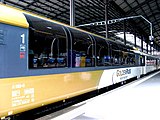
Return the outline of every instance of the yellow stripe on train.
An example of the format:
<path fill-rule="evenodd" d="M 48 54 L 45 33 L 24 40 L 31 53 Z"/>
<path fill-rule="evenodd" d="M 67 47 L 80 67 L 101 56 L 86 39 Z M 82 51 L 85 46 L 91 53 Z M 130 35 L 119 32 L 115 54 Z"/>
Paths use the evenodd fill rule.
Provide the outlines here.
<path fill-rule="evenodd" d="M 21 77 L 0 79 L 0 117 L 7 116 L 10 114 L 14 114 L 18 113 L 44 105 L 52 103 L 69 98 L 75 96 L 88 92 L 92 91 L 96 89 L 99 83 L 100 78 L 103 72 L 102 70 L 98 70 L 100 71 L 79 72 L 74 73 L 58 74 L 49 75 L 35 76 Z"/>

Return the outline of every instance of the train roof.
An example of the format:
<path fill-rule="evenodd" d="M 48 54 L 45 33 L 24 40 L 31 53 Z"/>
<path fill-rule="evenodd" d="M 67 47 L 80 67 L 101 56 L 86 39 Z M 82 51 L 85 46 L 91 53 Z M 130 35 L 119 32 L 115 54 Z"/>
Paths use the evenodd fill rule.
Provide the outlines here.
<path fill-rule="evenodd" d="M 67 27 L 83 32 L 94 35 L 94 36 L 101 37 L 103 39 L 107 39 L 103 37 L 87 31 L 74 27 L 68 25 L 54 20 L 52 20 L 48 18 L 38 15 L 31 13 L 27 11 L 22 10 L 8 5 L 3 5 L 5 4 L 0 3 L 0 22 L 7 24 L 13 25 L 16 26 L 25 28 L 29 28 L 29 25 L 24 15 L 25 14 L 33 16 L 44 20 L 52 22 L 57 24 L 62 25 L 66 27 Z"/>

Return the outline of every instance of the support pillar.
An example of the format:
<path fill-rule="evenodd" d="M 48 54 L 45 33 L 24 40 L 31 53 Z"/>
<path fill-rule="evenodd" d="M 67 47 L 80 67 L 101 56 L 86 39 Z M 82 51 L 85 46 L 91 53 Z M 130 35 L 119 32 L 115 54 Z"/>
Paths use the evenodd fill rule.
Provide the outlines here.
<path fill-rule="evenodd" d="M 109 0 L 104 0 L 105 6 L 105 18 L 106 26 L 105 24 L 106 32 L 106 38 L 108 38 L 108 10 Z"/>
<path fill-rule="evenodd" d="M 152 45 L 150 43 L 150 54 L 152 54 Z"/>
<path fill-rule="evenodd" d="M 142 35 L 141 37 L 141 50 L 143 53 L 143 39 L 144 39 Z"/>
<path fill-rule="evenodd" d="M 74 0 L 70 0 L 70 26 L 75 26 L 75 4 Z"/>
<path fill-rule="evenodd" d="M 148 36 L 146 36 L 147 42 L 147 47 L 146 45 L 147 49 L 147 55 L 149 52 L 149 41 L 150 43 Z"/>
<path fill-rule="evenodd" d="M 124 43 L 126 46 L 126 24 L 125 19 L 123 23 L 123 27 L 124 39 Z"/>
<path fill-rule="evenodd" d="M 136 43 L 136 32 L 135 30 L 134 37 L 134 41 L 135 45 L 134 43 L 136 49 L 137 46 Z"/>
<path fill-rule="evenodd" d="M 148 53 L 148 40 L 146 45 L 147 51 L 147 55 Z"/>

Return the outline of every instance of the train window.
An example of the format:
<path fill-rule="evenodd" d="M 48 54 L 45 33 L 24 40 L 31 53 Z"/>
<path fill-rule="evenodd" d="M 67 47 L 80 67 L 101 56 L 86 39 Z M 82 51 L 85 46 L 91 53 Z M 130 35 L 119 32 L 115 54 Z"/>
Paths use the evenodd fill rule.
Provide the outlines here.
<path fill-rule="evenodd" d="M 140 56 L 140 64 L 141 66 L 145 66 L 145 56 L 141 55 Z"/>
<path fill-rule="evenodd" d="M 124 65 L 135 65 L 136 64 L 135 59 L 135 54 L 131 51 L 130 51 L 132 48 L 128 46 L 126 46 L 123 44 L 118 44 L 120 50 L 119 55 L 119 64 Z"/>
<path fill-rule="evenodd" d="M 157 65 L 156 58 L 155 58 L 151 56 L 147 56 L 146 63 L 147 66 L 150 66 Z"/>
<path fill-rule="evenodd" d="M 140 54 L 135 53 L 135 65 L 140 66 L 141 65 L 140 62 L 141 64 L 140 59 Z"/>
<path fill-rule="evenodd" d="M 122 52 L 121 65 L 127 65 L 128 63 L 128 52 L 124 51 L 122 51 Z"/>
<path fill-rule="evenodd" d="M 135 55 L 133 53 L 129 52 L 128 54 L 127 61 L 127 65 L 135 65 Z"/>
<path fill-rule="evenodd" d="M 72 58 L 71 56 L 72 60 L 72 67 L 91 67 L 95 66 L 95 55 L 94 51 L 95 47 L 93 39 L 86 33 L 80 32 L 79 31 L 74 29 L 70 29 L 70 30 L 72 37 Z"/>
<path fill-rule="evenodd" d="M 135 59 L 135 55 L 132 53 L 128 51 L 124 52 L 126 51 L 123 51 L 121 52 L 122 56 L 121 61 L 121 65 L 135 65 L 136 64 Z"/>
<path fill-rule="evenodd" d="M 127 50 L 126 46 L 123 44 L 119 43 L 119 45 L 118 45 L 120 50 L 119 55 L 119 63 L 122 65 L 126 64 L 127 60 L 128 53 Z"/>
<path fill-rule="evenodd" d="M 94 37 L 96 41 L 96 56 L 97 66 L 106 66 L 111 65 L 110 62 L 110 57 L 109 50 L 108 50 L 109 48 L 108 44 L 106 40 L 98 37 Z"/>
<path fill-rule="evenodd" d="M 65 33 L 63 29 L 60 25 L 47 21 L 37 18 L 26 15 L 26 17 L 28 21 L 30 26 L 29 31 L 29 68 L 53 68 L 66 67 L 67 65 L 67 41 Z"/>
<path fill-rule="evenodd" d="M 135 57 L 136 57 L 134 52 L 131 50 L 134 49 L 129 46 L 126 46 L 126 49 L 128 53 L 128 61 L 127 59 L 128 63 L 126 64 L 131 65 L 136 65 L 136 61 Z"/>
<path fill-rule="evenodd" d="M 160 59 L 157 59 L 157 64 L 159 68 L 160 65 Z"/>

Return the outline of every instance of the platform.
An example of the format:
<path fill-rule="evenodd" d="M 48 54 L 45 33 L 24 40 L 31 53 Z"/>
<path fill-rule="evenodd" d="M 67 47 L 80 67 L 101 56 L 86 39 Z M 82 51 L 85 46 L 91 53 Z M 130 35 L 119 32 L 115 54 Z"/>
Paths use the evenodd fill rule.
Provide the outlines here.
<path fill-rule="evenodd" d="M 114 90 L 98 97 L 92 101 L 88 102 L 85 107 L 86 107 L 84 114 L 77 117 L 71 120 L 160 120 L 160 72 L 156 72 L 156 73 L 150 75 L 146 77 L 140 79 L 130 84 Z"/>

